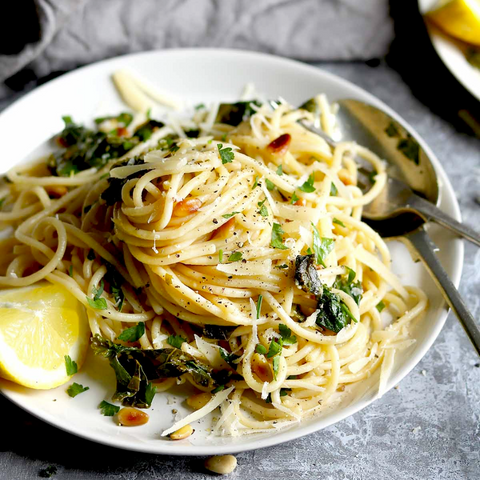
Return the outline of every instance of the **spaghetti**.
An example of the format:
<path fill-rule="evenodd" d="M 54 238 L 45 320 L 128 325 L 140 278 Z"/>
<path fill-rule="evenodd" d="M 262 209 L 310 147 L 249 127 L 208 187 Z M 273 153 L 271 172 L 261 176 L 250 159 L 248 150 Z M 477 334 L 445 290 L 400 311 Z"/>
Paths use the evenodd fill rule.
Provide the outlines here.
<path fill-rule="evenodd" d="M 166 125 L 146 119 L 100 119 L 100 131 L 115 132 L 117 140 L 93 136 L 95 148 L 111 140 L 98 162 L 82 165 L 71 161 L 82 152 L 79 138 L 91 147 L 90 141 L 69 118 L 60 139 L 62 155 L 14 167 L 8 174 L 0 220 L 14 229 L 1 242 L 2 252 L 0 286 L 21 287 L 43 280 L 66 287 L 87 309 L 92 336 L 139 350 L 177 351 L 190 366 L 156 383 L 157 392 L 166 390 L 178 381 L 188 381 L 202 391 L 213 392 L 211 406 L 198 411 L 203 415 L 220 404 L 221 414 L 214 429 L 217 434 L 237 434 L 267 431 L 289 425 L 322 410 L 341 398 L 347 385 L 363 381 L 380 368 L 380 388 L 384 388 L 397 350 L 410 346 L 409 325 L 427 310 L 427 298 L 420 289 L 403 286 L 390 269 L 390 252 L 381 237 L 361 220 L 362 208 L 379 194 L 387 181 L 384 163 L 372 152 L 352 142 L 340 142 L 333 151 L 324 140 L 303 128 L 297 120 L 318 121 L 328 135 L 335 135 L 335 110 L 321 94 L 315 100 L 321 116 L 285 104 L 249 103 L 238 125 L 229 120 L 213 122 L 220 112 L 201 109 L 188 122 L 176 121 Z M 357 185 L 358 170 L 355 158 L 360 157 L 376 171 L 373 187 L 365 194 Z M 141 324 L 140 337 L 118 342 L 125 331 Z M 206 383 L 199 381 L 201 370 L 215 379 Z M 395 319 L 386 328 L 381 315 Z M 223 383 L 214 374 L 227 371 Z"/>

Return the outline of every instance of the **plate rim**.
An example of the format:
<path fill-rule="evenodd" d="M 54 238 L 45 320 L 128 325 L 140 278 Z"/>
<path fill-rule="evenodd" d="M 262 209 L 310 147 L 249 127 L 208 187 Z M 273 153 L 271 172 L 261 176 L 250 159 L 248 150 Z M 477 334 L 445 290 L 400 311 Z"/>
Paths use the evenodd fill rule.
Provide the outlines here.
<path fill-rule="evenodd" d="M 122 55 L 92 63 L 64 74 L 34 89 L 17 100 L 0 113 L 0 121 L 25 102 L 29 102 L 31 98 L 43 94 L 44 90 L 74 76 L 81 76 L 84 72 L 97 67 L 136 57 L 183 55 L 225 55 L 259 59 L 269 62 L 275 63 L 311 74 L 335 83 L 367 98 L 369 102 L 381 108 L 413 133 L 427 154 L 431 158 L 440 182 L 440 192 L 446 191 L 453 200 L 451 204 L 454 218 L 461 220 L 460 208 L 450 181 L 439 160 L 423 139 L 412 126 L 380 99 L 346 79 L 318 67 L 275 55 L 244 50 L 208 48 L 178 48 L 165 50 L 153 50 Z M 25 405 L 8 395 L 0 382 L 0 394 L 25 411 L 57 428 L 85 439 L 116 448 L 153 454 L 191 456 L 236 453 L 277 445 L 305 436 L 330 426 L 358 412 L 377 400 L 377 395 L 359 400 L 354 407 L 349 405 L 331 415 L 320 424 L 313 422 L 298 430 L 286 429 L 270 436 L 256 439 L 247 444 L 203 445 L 180 445 L 176 447 L 167 447 L 160 441 L 155 445 L 133 442 L 119 438 L 111 437 L 107 434 L 89 430 L 85 431 L 75 431 L 72 425 L 56 417 L 48 412 Z M 409 374 L 412 369 L 422 360 L 438 336 L 445 323 L 449 310 L 444 308 L 439 314 L 435 326 L 419 351 L 404 363 L 390 378 L 385 393 Z M 457 250 L 458 258 L 454 265 L 451 279 L 458 289 L 464 262 L 464 245 L 462 240 L 452 239 Z"/>

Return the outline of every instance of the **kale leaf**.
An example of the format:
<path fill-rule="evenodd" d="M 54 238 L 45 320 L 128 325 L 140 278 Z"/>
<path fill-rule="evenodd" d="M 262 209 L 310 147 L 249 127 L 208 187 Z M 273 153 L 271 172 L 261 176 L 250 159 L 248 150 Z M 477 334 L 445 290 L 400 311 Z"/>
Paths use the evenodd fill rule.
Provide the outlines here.
<path fill-rule="evenodd" d="M 317 308 L 319 312 L 316 319 L 316 324 L 321 327 L 337 333 L 353 321 L 357 321 L 352 315 L 349 309 L 342 301 L 338 295 L 332 292 L 328 288 L 324 286 L 322 295 L 317 298 Z"/>
<path fill-rule="evenodd" d="M 322 294 L 323 288 L 322 284 L 320 281 L 315 265 L 315 254 L 309 255 L 297 255 L 295 265 L 295 282 L 298 287 L 308 293 L 312 293 L 317 296 Z"/>
<path fill-rule="evenodd" d="M 220 123 L 227 124 L 233 126 L 238 126 L 241 122 L 250 118 L 256 111 L 253 107 L 260 107 L 261 105 L 258 101 L 249 101 L 239 102 L 231 104 L 220 104 L 215 122 Z"/>
<path fill-rule="evenodd" d="M 359 306 L 363 293 L 363 288 L 360 281 L 354 282 L 353 281 L 356 275 L 354 271 L 347 267 L 347 273 L 346 278 L 343 276 L 334 282 L 333 287 L 339 290 L 343 291 L 352 297 Z"/>

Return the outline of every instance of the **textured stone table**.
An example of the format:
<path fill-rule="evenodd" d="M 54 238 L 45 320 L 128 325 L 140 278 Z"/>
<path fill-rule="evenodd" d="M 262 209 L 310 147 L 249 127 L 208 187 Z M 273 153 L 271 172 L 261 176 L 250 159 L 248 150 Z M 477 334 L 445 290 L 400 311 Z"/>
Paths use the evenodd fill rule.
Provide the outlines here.
<path fill-rule="evenodd" d="M 308 479 L 381 479 L 401 480 L 480 479 L 480 361 L 456 319 L 450 314 L 444 329 L 431 349 L 420 363 L 398 387 L 364 410 L 334 426 L 304 438 L 275 447 L 237 455 L 239 468 L 228 478 L 253 480 Z M 480 144 L 468 126 L 459 119 L 458 111 L 465 110 L 477 116 L 478 104 L 461 89 L 438 61 L 422 34 L 413 38 L 409 27 L 397 30 L 397 38 L 388 57 L 377 62 L 324 64 L 318 66 L 348 79 L 382 99 L 414 126 L 439 157 L 453 184 L 465 219 L 479 230 L 480 206 L 476 200 L 480 193 Z M 0 480 L 39 478 L 40 470 L 52 464 L 59 470 L 53 479 L 138 480 L 156 479 L 183 480 L 213 478 L 203 470 L 203 459 L 157 456 L 121 451 L 80 439 L 56 429 L 32 417 L 0 397 L 1 424 L 0 447 Z M 467 244 L 464 271 L 460 288 L 475 316 L 479 318 L 480 250 Z"/>

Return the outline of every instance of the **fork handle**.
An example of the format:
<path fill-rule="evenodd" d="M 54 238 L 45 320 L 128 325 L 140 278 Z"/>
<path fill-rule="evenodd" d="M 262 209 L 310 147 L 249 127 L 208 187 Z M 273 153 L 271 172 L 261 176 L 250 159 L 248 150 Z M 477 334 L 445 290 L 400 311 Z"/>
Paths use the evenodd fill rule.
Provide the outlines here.
<path fill-rule="evenodd" d="M 464 328 L 472 343 L 480 356 L 480 330 L 474 318 L 467 307 L 458 291 L 441 264 L 435 253 L 436 246 L 430 238 L 424 228 L 422 227 L 405 236 L 398 239 L 407 240 L 407 245 L 414 248 L 443 295 L 447 303 L 452 309 Z"/>
<path fill-rule="evenodd" d="M 433 221 L 447 228 L 457 234 L 465 238 L 476 245 L 480 247 L 480 235 L 473 229 L 457 221 L 443 212 L 433 204 L 425 200 L 418 195 L 412 194 L 407 203 L 409 207 L 418 213 L 427 221 Z"/>

